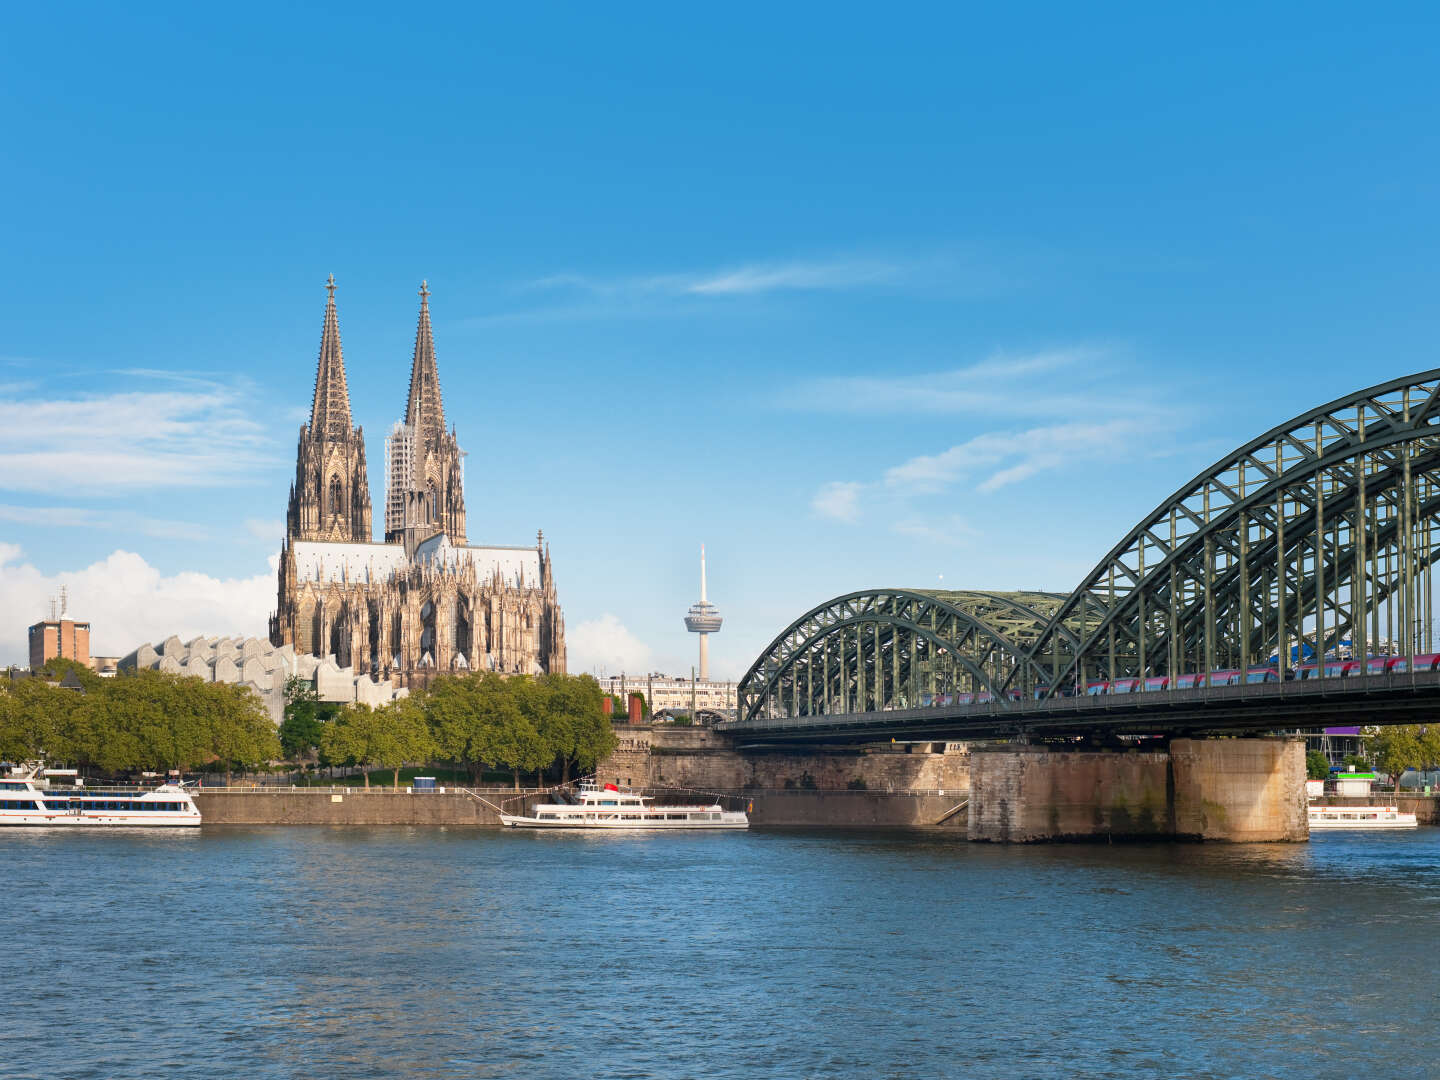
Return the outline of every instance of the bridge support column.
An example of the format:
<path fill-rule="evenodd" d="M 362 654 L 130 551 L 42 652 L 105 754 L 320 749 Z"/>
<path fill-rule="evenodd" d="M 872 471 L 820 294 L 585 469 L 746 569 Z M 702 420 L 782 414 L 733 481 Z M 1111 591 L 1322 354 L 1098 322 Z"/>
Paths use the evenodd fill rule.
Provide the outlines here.
<path fill-rule="evenodd" d="M 971 841 L 1014 843 L 1072 840 L 1149 840 L 1177 838 L 1222 841 L 1300 841 L 1308 838 L 1303 741 L 1289 738 L 1173 739 L 1168 749 L 1111 751 L 1009 744 L 985 748 L 972 747 L 968 836 Z"/>
<path fill-rule="evenodd" d="M 1304 739 L 1297 737 L 1173 739 L 1170 748 L 1176 832 L 1182 838 L 1243 842 L 1305 841 L 1308 836 Z"/>

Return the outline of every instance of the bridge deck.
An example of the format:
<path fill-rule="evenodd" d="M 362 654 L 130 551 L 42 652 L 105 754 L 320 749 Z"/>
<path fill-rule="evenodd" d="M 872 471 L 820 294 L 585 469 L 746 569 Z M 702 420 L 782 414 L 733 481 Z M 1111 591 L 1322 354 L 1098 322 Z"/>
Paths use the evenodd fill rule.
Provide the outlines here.
<path fill-rule="evenodd" d="M 959 740 L 1023 736 L 1075 736 L 1113 734 L 1182 734 L 1217 731 L 1257 732 L 1338 725 L 1375 725 L 1424 723 L 1440 712 L 1440 672 L 1412 672 L 1392 675 L 1333 678 L 1117 695 L 1082 696 L 1041 701 L 948 706 L 861 713 L 762 718 L 718 724 L 717 730 L 770 742 L 859 742 L 895 738 Z"/>

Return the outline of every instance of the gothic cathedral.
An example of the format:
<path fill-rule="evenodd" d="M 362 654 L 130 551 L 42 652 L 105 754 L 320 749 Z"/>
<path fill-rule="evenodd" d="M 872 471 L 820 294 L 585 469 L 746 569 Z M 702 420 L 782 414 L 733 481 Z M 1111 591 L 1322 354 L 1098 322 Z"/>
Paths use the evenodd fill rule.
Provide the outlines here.
<path fill-rule="evenodd" d="M 566 671 L 564 618 L 556 596 L 549 551 L 540 534 L 534 547 L 483 547 L 467 543 L 462 456 L 454 429 L 446 430 L 426 287 L 423 283 L 406 412 L 387 440 L 387 487 L 383 544 L 374 542 L 363 430 L 352 425 L 332 275 L 329 284 L 310 423 L 301 427 L 278 576 L 278 607 L 269 627 L 274 645 L 293 644 L 298 653 L 334 656 L 337 663 L 404 686 L 427 684 L 435 674 L 475 671 L 534 674 Z"/>

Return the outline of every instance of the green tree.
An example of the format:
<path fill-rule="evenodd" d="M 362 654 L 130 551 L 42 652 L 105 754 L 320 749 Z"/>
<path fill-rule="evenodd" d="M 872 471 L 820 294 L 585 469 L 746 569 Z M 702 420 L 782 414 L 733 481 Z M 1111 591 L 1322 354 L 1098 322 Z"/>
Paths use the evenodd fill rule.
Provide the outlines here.
<path fill-rule="evenodd" d="M 399 769 L 408 762 L 422 762 L 428 759 L 433 746 L 424 713 L 419 704 L 401 698 L 377 709 L 358 703 L 344 707 L 331 722 L 324 725 L 321 737 L 325 751 L 330 759 L 360 766 L 364 775 L 365 787 L 369 787 L 369 767 L 393 769 L 394 785 L 398 789 Z"/>
<path fill-rule="evenodd" d="M 351 704 L 341 709 L 332 720 L 323 725 L 319 747 L 323 760 L 340 765 L 365 767 L 369 749 L 371 719 L 373 710 L 367 705 Z M 365 787 L 369 786 L 368 773 L 364 775 Z"/>
<path fill-rule="evenodd" d="M 99 689 L 106 682 L 84 665 L 72 658 L 60 657 L 53 657 L 39 668 L 35 670 L 34 674 L 44 680 L 53 680 L 57 682 L 73 671 L 83 688 L 88 692 Z"/>
<path fill-rule="evenodd" d="M 59 697 L 62 692 L 33 677 L 6 683 L 0 695 L 0 757 L 13 761 L 37 760 L 44 755 L 56 755 L 61 749 L 59 745 L 63 718 L 57 714 L 64 701 Z M 78 697 L 72 691 L 63 691 L 70 698 Z"/>
<path fill-rule="evenodd" d="M 320 718 L 320 704 L 317 692 L 307 680 L 292 676 L 287 678 L 284 689 L 285 706 L 279 736 L 282 751 L 287 760 L 297 761 L 318 750 L 320 744 L 324 721 Z"/>
<path fill-rule="evenodd" d="M 96 718 L 94 763 L 109 771 L 141 768 L 174 769 L 195 768 L 218 756 L 213 753 L 209 702 L 201 680 L 144 669 L 114 680 L 103 697 L 91 697 L 91 701 L 106 710 L 106 716 Z"/>
<path fill-rule="evenodd" d="M 447 676 L 436 679 L 428 689 L 421 702 L 431 733 L 435 753 L 467 770 L 476 782 L 488 748 L 489 730 L 481 715 L 479 699 L 479 687 L 483 678 L 499 678 L 489 674 L 485 675 Z"/>
<path fill-rule="evenodd" d="M 1367 736 L 1367 749 L 1379 768 L 1393 777 L 1398 788 L 1399 777 L 1409 768 L 1422 769 L 1431 767 L 1440 761 L 1440 727 L 1424 725 L 1396 725 L 1369 729 Z"/>
<path fill-rule="evenodd" d="M 234 684 L 201 682 L 210 724 L 210 747 L 215 756 L 226 764 L 227 786 L 234 767 L 246 769 L 255 767 L 277 757 L 281 749 L 276 730 L 261 700 L 251 687 Z"/>
<path fill-rule="evenodd" d="M 550 677 L 559 681 L 557 709 L 563 711 L 568 718 L 569 743 L 561 748 L 562 758 L 567 763 L 563 778 L 568 780 L 568 765 L 573 764 L 580 773 L 591 772 L 599 761 L 613 753 L 619 743 L 612 724 L 603 714 L 601 692 L 595 679 L 588 675 L 558 675 Z"/>
<path fill-rule="evenodd" d="M 494 673 L 485 673 L 480 676 L 475 688 L 474 700 L 481 737 L 481 759 L 513 770 L 516 791 L 520 786 L 520 772 L 540 769 L 553 758 L 534 723 L 521 709 L 521 697 L 527 693 L 527 679 L 507 680 Z"/>
<path fill-rule="evenodd" d="M 382 767 L 390 767 L 393 771 L 392 787 L 398 790 L 400 768 L 407 763 L 422 764 L 431 758 L 434 746 L 424 710 L 420 702 L 407 697 L 397 699 L 376 710 L 375 715 L 383 731 L 380 749 L 375 760 Z"/>
<path fill-rule="evenodd" d="M 1328 778 L 1330 774 L 1330 768 L 1328 759 L 1324 753 L 1318 750 L 1309 750 L 1306 755 L 1307 777 L 1312 780 L 1323 780 Z"/>

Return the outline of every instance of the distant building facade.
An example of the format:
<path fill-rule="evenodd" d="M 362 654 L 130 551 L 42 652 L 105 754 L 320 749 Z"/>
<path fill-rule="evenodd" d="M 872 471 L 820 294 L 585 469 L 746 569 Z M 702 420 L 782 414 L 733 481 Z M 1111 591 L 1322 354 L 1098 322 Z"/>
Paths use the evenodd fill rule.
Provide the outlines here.
<path fill-rule="evenodd" d="M 666 710 L 689 711 L 693 703 L 695 708 L 723 712 L 734 712 L 737 684 L 733 682 L 719 682 L 656 674 L 644 675 L 622 675 L 595 675 L 602 693 L 611 695 L 624 702 L 629 694 L 643 694 L 651 714 Z"/>
<path fill-rule="evenodd" d="M 87 667 L 91 667 L 90 648 L 90 625 L 88 621 L 79 621 L 61 617 L 37 622 L 29 627 L 29 662 L 31 670 L 36 670 L 52 659 L 59 658 L 71 659 Z"/>
<path fill-rule="evenodd" d="M 270 641 L 299 653 L 333 657 L 336 664 L 401 685 L 427 684 L 435 674 L 474 671 L 531 674 L 566 671 L 565 625 L 556 592 L 549 550 L 540 533 L 533 547 L 480 546 L 468 544 L 462 454 L 454 429 L 446 430 L 426 286 L 422 284 L 420 310 L 405 415 L 386 441 L 387 458 L 384 542 L 374 542 L 363 430 L 352 425 L 332 276 L 326 310 L 310 422 L 301 428 L 278 577 L 277 608 L 270 621 Z"/>

